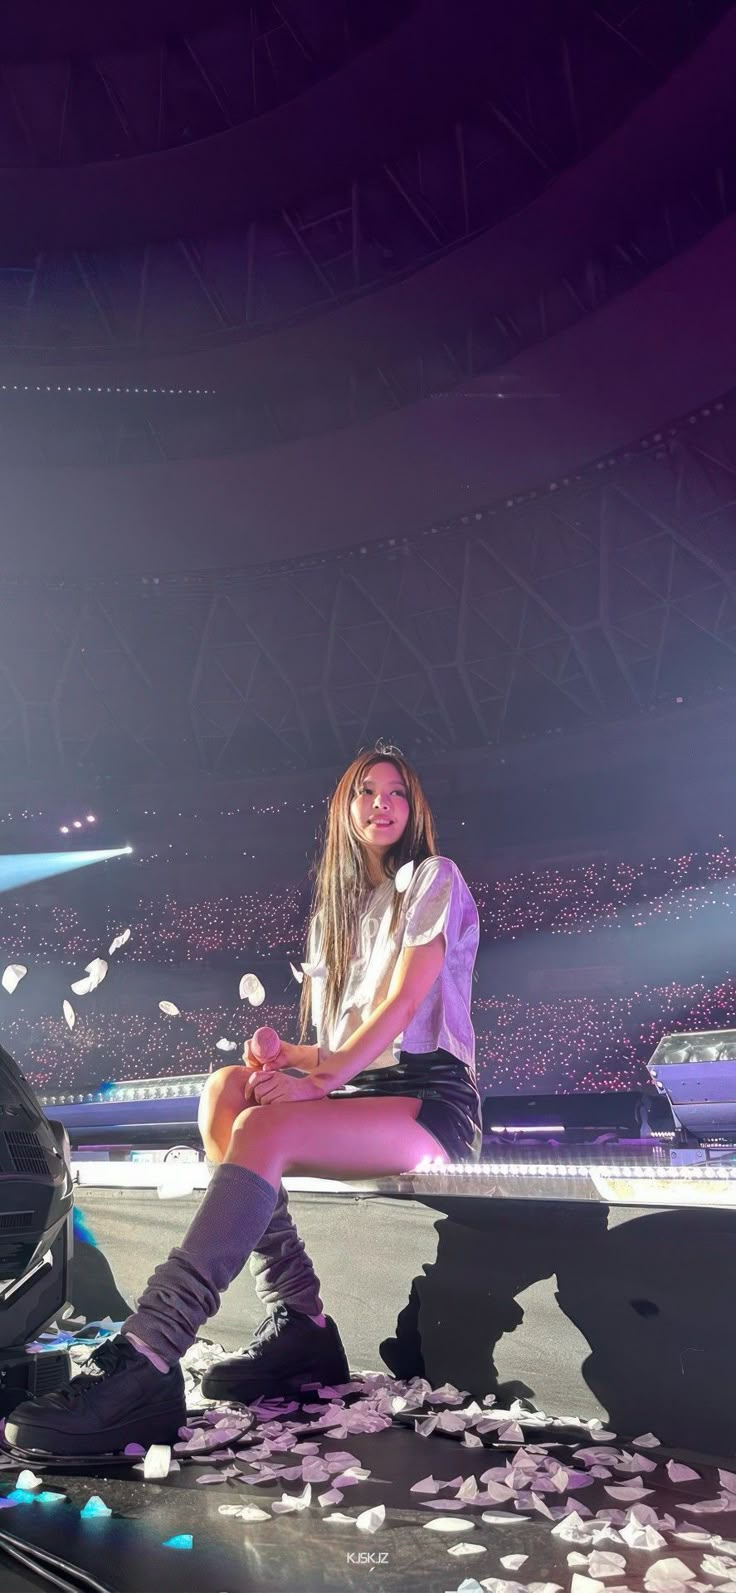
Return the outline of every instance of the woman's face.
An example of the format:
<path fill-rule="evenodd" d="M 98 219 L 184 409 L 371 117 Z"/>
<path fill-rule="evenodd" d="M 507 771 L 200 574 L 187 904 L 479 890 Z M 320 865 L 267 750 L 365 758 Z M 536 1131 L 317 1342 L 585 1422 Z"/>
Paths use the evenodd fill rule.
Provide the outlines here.
<path fill-rule="evenodd" d="M 405 831 L 409 817 L 409 803 L 407 789 L 397 767 L 389 761 L 379 761 L 367 769 L 351 801 L 350 818 L 356 836 L 376 859 L 382 858 L 389 849 L 397 843 Z"/>

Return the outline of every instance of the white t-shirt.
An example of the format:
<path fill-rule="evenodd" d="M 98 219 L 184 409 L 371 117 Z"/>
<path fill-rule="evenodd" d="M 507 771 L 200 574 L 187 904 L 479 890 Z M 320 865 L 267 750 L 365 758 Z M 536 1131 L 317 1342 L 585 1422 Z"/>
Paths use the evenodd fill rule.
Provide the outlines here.
<path fill-rule="evenodd" d="M 395 894 L 394 880 L 387 880 L 369 893 L 358 927 L 354 958 L 350 966 L 338 1017 L 330 1026 L 323 1015 L 324 973 L 320 952 L 320 926 L 316 917 L 310 928 L 308 959 L 312 968 L 312 1017 L 319 1044 L 334 1052 L 370 1015 L 387 995 L 396 962 L 402 949 L 428 943 L 441 933 L 445 938 L 446 952 L 443 968 L 402 1035 L 363 1072 L 397 1065 L 401 1050 L 415 1054 L 444 1049 L 466 1064 L 475 1077 L 475 1038 L 470 1016 L 472 978 L 479 940 L 478 910 L 465 880 L 454 862 L 441 855 L 425 859 L 415 870 L 404 895 L 398 923 L 392 936 L 390 923 Z"/>

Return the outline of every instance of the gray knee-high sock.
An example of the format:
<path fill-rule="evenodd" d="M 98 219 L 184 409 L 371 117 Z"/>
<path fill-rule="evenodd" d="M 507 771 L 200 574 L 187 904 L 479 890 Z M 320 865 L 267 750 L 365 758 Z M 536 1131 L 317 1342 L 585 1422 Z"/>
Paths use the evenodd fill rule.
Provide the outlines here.
<path fill-rule="evenodd" d="M 271 1311 L 279 1305 L 289 1305 L 292 1310 L 311 1316 L 317 1316 L 323 1310 L 318 1277 L 289 1209 L 287 1193 L 282 1182 L 279 1190 L 276 1205 L 267 1228 L 250 1255 L 249 1269 L 255 1281 L 256 1294 L 267 1310 Z"/>
<path fill-rule="evenodd" d="M 217 1167 L 198 1210 L 180 1246 L 174 1248 L 150 1278 L 136 1310 L 123 1324 L 122 1333 L 136 1335 L 170 1366 L 191 1346 L 201 1325 L 219 1309 L 220 1295 L 238 1274 L 268 1226 L 278 1198 L 275 1189 L 257 1173 L 236 1163 L 225 1163 Z"/>

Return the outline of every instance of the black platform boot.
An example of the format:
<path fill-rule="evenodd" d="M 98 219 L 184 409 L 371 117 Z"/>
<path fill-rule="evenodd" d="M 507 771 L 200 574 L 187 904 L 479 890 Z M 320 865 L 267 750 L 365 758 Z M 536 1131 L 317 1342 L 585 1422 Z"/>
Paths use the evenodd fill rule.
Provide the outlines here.
<path fill-rule="evenodd" d="M 251 1343 L 243 1353 L 215 1364 L 204 1374 L 201 1389 L 206 1398 L 226 1403 L 252 1403 L 259 1399 L 297 1393 L 306 1385 L 316 1383 L 329 1386 L 349 1382 L 350 1372 L 342 1341 L 333 1319 L 327 1316 L 325 1327 L 320 1327 L 307 1316 L 280 1304 L 258 1328 Z"/>

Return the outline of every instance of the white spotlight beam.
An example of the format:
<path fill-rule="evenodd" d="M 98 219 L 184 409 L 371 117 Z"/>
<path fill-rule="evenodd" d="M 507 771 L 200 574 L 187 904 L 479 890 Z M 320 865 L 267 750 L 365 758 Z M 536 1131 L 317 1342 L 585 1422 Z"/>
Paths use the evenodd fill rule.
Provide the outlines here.
<path fill-rule="evenodd" d="M 111 849 L 0 855 L 0 892 L 16 889 L 28 884 L 110 859 L 131 854 L 134 849 L 130 846 Z"/>

